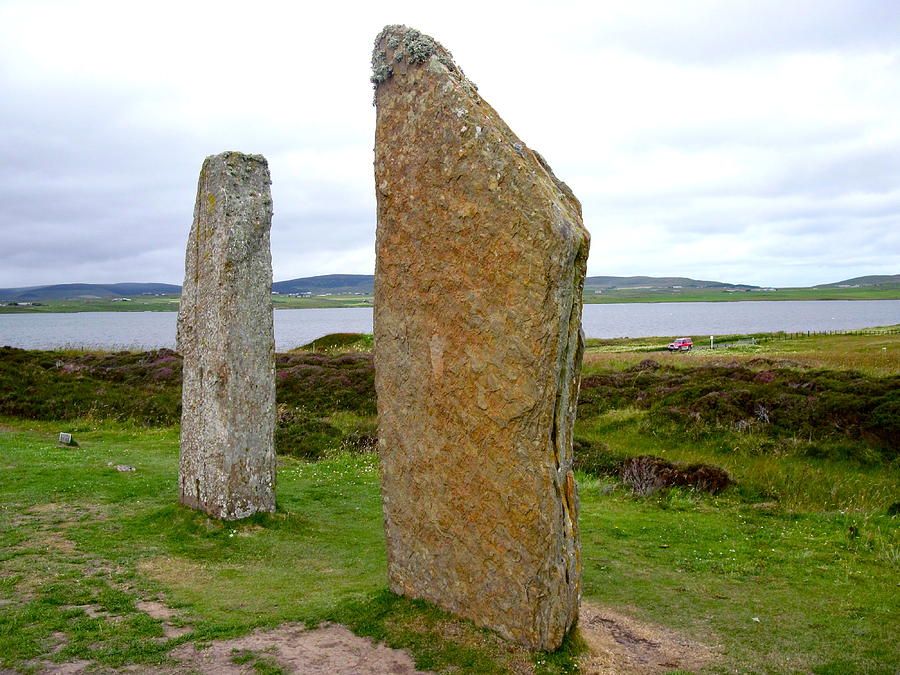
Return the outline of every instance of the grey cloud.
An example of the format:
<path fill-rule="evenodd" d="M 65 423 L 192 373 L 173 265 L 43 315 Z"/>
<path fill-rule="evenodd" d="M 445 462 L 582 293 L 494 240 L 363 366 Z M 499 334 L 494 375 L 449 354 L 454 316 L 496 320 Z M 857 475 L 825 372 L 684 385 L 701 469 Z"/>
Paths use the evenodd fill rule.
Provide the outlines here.
<path fill-rule="evenodd" d="M 371 172 L 373 114 L 363 55 L 357 79 L 340 80 L 338 94 L 326 88 L 330 75 L 309 92 L 308 109 L 272 111 L 267 105 L 265 86 L 304 87 L 303 73 L 282 63 L 265 64 L 286 74 L 259 86 L 260 111 L 229 106 L 228 92 L 185 103 L 175 84 L 170 90 L 157 75 L 137 74 L 132 84 L 92 81 L 89 73 L 77 85 L 46 71 L 32 81 L 20 72 L 16 80 L 0 54 L 0 286 L 135 280 L 180 283 L 183 272 L 183 249 L 191 219 L 198 172 L 204 156 L 229 149 L 266 154 L 273 174 L 273 255 L 276 279 L 332 272 L 371 273 L 370 269 L 327 269 L 327 262 L 372 246 L 375 204 Z M 661 100 L 657 123 L 616 140 L 617 128 L 595 128 L 590 114 L 570 109 L 603 78 L 572 61 L 572 80 L 585 90 L 568 98 L 541 96 L 547 90 L 540 81 L 533 82 L 537 126 L 535 136 L 559 176 L 569 183 L 583 202 L 586 222 L 596 237 L 590 273 L 605 273 L 619 261 L 607 259 L 603 242 L 607 232 L 639 228 L 647 234 L 620 258 L 632 266 L 617 273 L 682 274 L 710 278 L 725 266 L 708 250 L 710 241 L 753 245 L 754 262 L 735 261 L 724 281 L 748 281 L 747 272 L 802 276 L 819 265 L 861 264 L 900 266 L 896 231 L 900 231 L 900 141 L 888 126 L 896 96 L 872 96 L 885 107 L 865 111 L 861 118 L 831 115 L 805 120 L 765 105 L 737 118 L 710 119 L 700 101 L 686 101 L 676 120 Z M 895 2 L 817 0 L 716 2 L 628 3 L 639 8 L 622 18 L 596 7 L 581 24 L 547 37 L 549 50 L 585 49 L 627 50 L 665 61 L 664 73 L 684 65 L 691 72 L 709 69 L 739 78 L 785 53 L 842 50 L 899 54 L 900 15 Z M 654 176 L 643 183 L 615 181 L 620 167 L 631 168 L 658 152 L 684 155 L 702 171 L 701 157 L 728 158 L 739 166 L 734 178 L 709 173 L 706 184 L 683 174 Z M 521 49 L 521 38 L 485 25 L 482 34 L 497 33 L 501 53 L 508 39 Z M 610 149 L 603 156 L 591 147 L 591 135 L 607 140 Z M 688 246 L 697 252 L 676 261 L 667 251 Z M 298 46 L 297 64 L 310 63 L 317 54 Z M 473 46 L 447 44 L 462 55 Z M 517 111 L 500 110 L 512 124 Z M 297 269 L 311 259 L 320 268 Z M 654 82 L 635 81 L 634 87 L 654 87 Z M 184 64 L 200 73 L 202 63 Z M 342 107 L 328 114 L 336 99 Z"/>
<path fill-rule="evenodd" d="M 646 4 L 636 2 L 632 7 L 640 10 L 583 28 L 581 34 L 585 46 L 593 49 L 613 46 L 651 56 L 715 67 L 717 63 L 775 54 L 822 50 L 888 48 L 896 48 L 900 31 L 900 14 L 895 0 L 740 0 Z"/>
<path fill-rule="evenodd" d="M 209 128 L 195 135 L 163 123 L 157 127 L 135 120 L 136 93 L 86 88 L 52 90 L 4 84 L 17 94 L 3 104 L 0 113 L 0 146 L 3 150 L 0 186 L 0 227 L 5 241 L 0 250 L 0 285 L 8 286 L 75 281 L 121 281 L 134 265 L 147 270 L 140 280 L 181 283 L 183 248 L 191 220 L 198 172 L 204 156 L 229 148 L 269 155 L 274 181 L 276 241 L 284 248 L 346 245 L 372 228 L 373 219 L 365 197 L 358 188 L 314 178 L 299 186 L 287 167 L 279 173 L 283 150 L 293 147 L 279 138 L 279 131 L 250 121 L 238 130 Z M 305 153 L 336 142 L 336 134 L 310 134 L 302 148 Z M 355 132 L 345 133 L 339 143 L 352 143 Z M 285 270 L 286 278 L 303 275 L 304 270 Z M 147 259 L 153 259 L 153 268 L 146 269 Z"/>

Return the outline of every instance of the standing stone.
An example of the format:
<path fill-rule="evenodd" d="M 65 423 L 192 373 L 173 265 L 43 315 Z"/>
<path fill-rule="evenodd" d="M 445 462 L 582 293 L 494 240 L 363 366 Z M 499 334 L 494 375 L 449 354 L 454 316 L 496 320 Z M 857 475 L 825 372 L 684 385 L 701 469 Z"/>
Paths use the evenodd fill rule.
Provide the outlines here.
<path fill-rule="evenodd" d="M 377 37 L 373 60 L 376 107 L 375 175 L 378 209 L 375 297 L 375 355 L 384 510 L 390 585 L 395 592 L 428 600 L 533 649 L 555 649 L 576 619 L 582 586 L 577 523 L 578 500 L 572 470 L 572 436 L 582 356 L 581 299 L 589 242 L 578 201 L 537 152 L 526 147 L 468 81 L 447 50 L 431 38 L 405 26 L 389 26 Z"/>
<path fill-rule="evenodd" d="M 229 152 L 207 157 L 201 169 L 193 222 L 187 245 L 185 276 L 178 319 L 178 348 L 184 359 L 180 465 L 179 480 L 181 503 L 222 519 L 240 519 L 261 511 L 274 512 L 276 467 L 273 440 L 275 416 L 274 349 L 271 279 L 270 231 L 272 212 L 269 170 L 264 156 Z"/>

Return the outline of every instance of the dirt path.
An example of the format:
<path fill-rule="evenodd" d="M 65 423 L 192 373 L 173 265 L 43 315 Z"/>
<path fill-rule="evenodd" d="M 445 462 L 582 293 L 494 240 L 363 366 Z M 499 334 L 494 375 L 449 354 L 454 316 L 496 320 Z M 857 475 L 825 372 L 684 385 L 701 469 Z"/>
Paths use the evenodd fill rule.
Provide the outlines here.
<path fill-rule="evenodd" d="M 185 666 L 186 670 L 212 675 L 240 675 L 257 672 L 253 665 L 260 660 L 271 660 L 288 672 L 315 675 L 353 675 L 364 673 L 383 675 L 411 675 L 423 672 L 415 669 L 412 658 L 406 651 L 392 649 L 355 635 L 341 625 L 327 625 L 307 631 L 302 624 L 288 624 L 273 630 L 256 632 L 241 638 L 215 642 L 207 648 L 198 651 L 191 642 L 173 651 L 171 655 Z"/>
<path fill-rule="evenodd" d="M 173 650 L 170 655 L 178 664 L 163 667 L 131 666 L 118 670 L 99 668 L 93 662 L 82 660 L 59 664 L 47 663 L 34 664 L 43 675 L 80 675 L 100 673 L 138 673 L 145 675 L 256 675 L 266 665 L 279 667 L 286 672 L 307 675 L 429 675 L 415 669 L 412 657 L 405 650 L 396 650 L 355 635 L 341 625 L 326 624 L 316 629 L 308 630 L 301 624 L 286 624 L 275 629 L 265 631 L 259 630 L 244 637 L 207 643 L 199 650 L 192 641 Z"/>
<path fill-rule="evenodd" d="M 715 648 L 692 641 L 666 628 L 639 622 L 631 618 L 597 605 L 582 603 L 579 622 L 579 628 L 592 653 L 580 663 L 582 675 L 654 675 L 677 669 L 686 670 L 695 670 L 715 660 L 719 656 Z"/>
<path fill-rule="evenodd" d="M 291 623 L 269 630 L 258 630 L 244 637 L 205 643 L 200 649 L 191 641 L 169 652 L 177 664 L 164 667 L 131 666 L 119 671 L 106 670 L 89 661 L 77 661 L 61 664 L 35 663 L 41 673 L 56 675 L 123 672 L 153 675 L 251 675 L 260 671 L 266 665 L 279 667 L 286 672 L 307 675 L 426 675 L 416 669 L 409 652 L 390 648 L 355 635 L 341 625 L 329 624 L 308 631 L 303 624 Z M 581 675 L 657 675 L 676 669 L 692 671 L 715 661 L 719 655 L 716 648 L 690 640 L 666 628 L 640 622 L 601 606 L 583 602 L 578 627 L 591 652 L 580 659 Z M 176 614 L 159 601 L 139 602 L 139 609 L 163 621 L 167 637 L 174 637 L 191 629 L 184 626 L 173 626 L 169 622 Z M 514 671 L 524 673 L 534 672 L 527 657 Z"/>

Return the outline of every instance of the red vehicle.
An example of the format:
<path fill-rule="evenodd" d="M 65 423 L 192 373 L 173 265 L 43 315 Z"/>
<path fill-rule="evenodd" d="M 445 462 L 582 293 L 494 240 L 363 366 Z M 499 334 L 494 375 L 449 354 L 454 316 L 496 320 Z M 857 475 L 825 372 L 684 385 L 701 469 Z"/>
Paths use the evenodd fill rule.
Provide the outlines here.
<path fill-rule="evenodd" d="M 683 337 L 677 339 L 669 344 L 667 348 L 671 351 L 684 351 L 691 350 L 693 344 L 691 338 L 687 337 Z"/>

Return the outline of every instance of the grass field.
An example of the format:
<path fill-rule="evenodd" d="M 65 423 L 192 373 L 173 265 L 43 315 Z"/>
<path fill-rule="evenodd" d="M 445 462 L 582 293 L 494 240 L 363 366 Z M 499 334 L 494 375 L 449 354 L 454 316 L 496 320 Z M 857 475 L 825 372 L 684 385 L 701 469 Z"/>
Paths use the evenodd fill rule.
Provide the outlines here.
<path fill-rule="evenodd" d="M 726 292 L 720 289 L 615 289 L 598 292 L 588 288 L 584 295 L 584 302 L 591 304 L 605 304 L 643 302 L 722 302 L 776 300 L 877 300 L 900 299 L 900 285 L 887 285 L 856 288 L 787 288 L 771 291 Z M 109 299 L 83 299 L 49 300 L 38 306 L 18 307 L 0 303 L 0 313 L 39 313 L 107 311 L 178 311 L 179 296 L 131 296 L 130 302 L 113 302 Z M 276 309 L 327 308 L 348 307 L 372 307 L 373 296 L 347 295 L 316 295 L 308 298 L 293 298 L 282 296 L 273 296 L 273 304 Z"/>
<path fill-rule="evenodd" d="M 557 654 L 531 654 L 429 606 L 387 592 L 376 457 L 368 440 L 374 431 L 370 359 L 365 353 L 339 354 L 368 347 L 368 340 L 342 336 L 315 344 L 316 352 L 279 355 L 278 400 L 287 445 L 279 460 L 278 513 L 235 523 L 217 521 L 176 506 L 178 428 L 144 421 L 175 416 L 178 364 L 168 353 L 127 356 L 10 351 L 0 354 L 0 466 L 0 669 L 36 670 L 43 664 L 91 661 L 99 668 L 173 668 L 172 650 L 188 641 L 205 643 L 292 621 L 344 623 L 354 631 L 412 651 L 420 668 L 446 672 L 577 672 L 580 640 L 574 638 Z M 900 334 L 770 340 L 729 350 L 668 354 L 653 341 L 593 341 L 586 356 L 582 403 L 576 430 L 585 603 L 667 630 L 709 650 L 713 657 L 691 673 L 896 673 L 900 666 L 895 634 L 900 620 L 900 460 L 890 435 L 900 428 L 900 415 L 892 404 L 900 387 Z M 625 460 L 649 454 L 683 465 L 700 462 L 726 469 L 734 484 L 716 495 L 686 487 L 652 489 L 638 495 L 620 470 Z M 796 390 L 814 392 L 819 404 L 800 435 L 779 425 L 780 407 L 769 410 L 770 422 L 745 420 L 747 412 Z M 263 653 L 234 655 L 235 662 L 254 661 L 256 672 L 281 672 Z M 166 621 L 143 610 L 149 601 L 163 603 L 176 613 Z M 80 445 L 72 449 L 55 444 L 58 431 L 71 431 Z M 56 397 L 57 404 L 43 408 L 27 396 Z M 672 407 L 695 413 L 687 423 Z M 793 399 L 779 398 L 787 412 Z"/>
<path fill-rule="evenodd" d="M 178 311 L 180 299 L 176 294 L 169 296 L 131 296 L 128 302 L 120 301 L 114 302 L 110 299 L 72 299 L 43 301 L 41 305 L 20 307 L 0 303 L 0 314 L 97 312 L 164 311 Z M 292 298 L 273 296 L 273 305 L 275 309 L 357 307 L 371 306 L 372 300 L 371 296 L 341 295 L 332 296 L 316 296 L 308 298 Z"/>
<path fill-rule="evenodd" d="M 114 302 L 109 298 L 52 300 L 41 301 L 40 306 L 11 306 L 5 303 L 0 303 L 0 314 L 45 313 L 104 312 L 155 311 L 177 311 L 181 297 L 176 295 L 158 296 L 130 296 L 129 302 L 122 301 Z"/>
<path fill-rule="evenodd" d="M 716 344 L 737 342 L 753 339 L 757 344 L 740 344 L 724 349 L 694 349 L 689 352 L 669 352 L 666 348 L 672 337 L 593 339 L 586 340 L 585 369 L 589 373 L 598 368 L 630 367 L 646 358 L 652 358 L 665 365 L 691 366 L 720 361 L 743 363 L 759 358 L 777 359 L 793 366 L 842 370 L 854 370 L 871 375 L 891 375 L 900 373 L 900 326 L 872 328 L 855 332 L 811 335 L 774 333 L 715 337 Z M 692 336 L 695 345 L 708 345 L 709 335 Z"/>
<path fill-rule="evenodd" d="M 751 291 L 727 292 L 718 288 L 701 289 L 681 288 L 651 289 L 627 288 L 607 290 L 598 293 L 586 288 L 583 302 L 594 304 L 643 302 L 725 302 L 774 300 L 778 301 L 793 300 L 875 300 L 900 299 L 900 285 L 893 285 L 853 288 L 785 288 L 772 291 Z"/>

